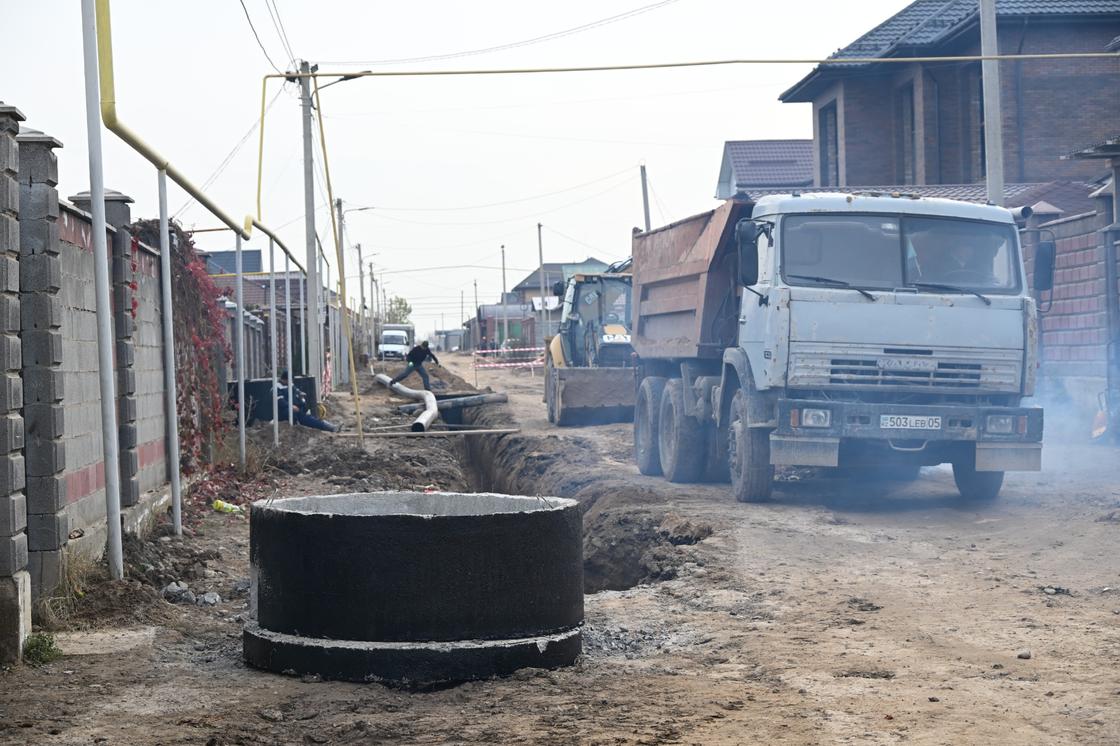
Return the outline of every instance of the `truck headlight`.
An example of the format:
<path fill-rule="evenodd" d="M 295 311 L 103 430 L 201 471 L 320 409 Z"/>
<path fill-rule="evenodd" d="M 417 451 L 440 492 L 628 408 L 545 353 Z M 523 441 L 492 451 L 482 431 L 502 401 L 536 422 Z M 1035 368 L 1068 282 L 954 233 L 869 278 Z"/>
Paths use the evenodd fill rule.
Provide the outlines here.
<path fill-rule="evenodd" d="M 801 426 L 809 428 L 828 428 L 831 424 L 831 411 L 827 409 L 813 408 L 803 408 L 801 411 Z"/>
<path fill-rule="evenodd" d="M 986 428 L 987 432 L 995 434 L 1010 434 L 1014 431 L 1015 419 L 1013 415 L 988 415 L 986 423 Z"/>

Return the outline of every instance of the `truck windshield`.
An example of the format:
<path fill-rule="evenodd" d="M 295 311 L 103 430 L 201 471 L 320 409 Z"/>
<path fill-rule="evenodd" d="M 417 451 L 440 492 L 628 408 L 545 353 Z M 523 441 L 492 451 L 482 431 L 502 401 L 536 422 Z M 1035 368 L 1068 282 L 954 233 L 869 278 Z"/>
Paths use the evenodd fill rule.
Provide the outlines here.
<path fill-rule="evenodd" d="M 385 345 L 398 345 L 403 346 L 407 345 L 407 335 L 402 332 L 383 332 L 381 343 Z"/>
<path fill-rule="evenodd" d="M 908 286 L 930 291 L 935 285 L 941 291 L 1012 293 L 1018 291 L 1019 284 L 1016 234 L 1012 225 L 945 218 L 884 215 L 793 215 L 785 218 L 782 231 L 783 276 L 793 284 L 829 286 L 823 278 L 855 287 L 884 290 Z"/>

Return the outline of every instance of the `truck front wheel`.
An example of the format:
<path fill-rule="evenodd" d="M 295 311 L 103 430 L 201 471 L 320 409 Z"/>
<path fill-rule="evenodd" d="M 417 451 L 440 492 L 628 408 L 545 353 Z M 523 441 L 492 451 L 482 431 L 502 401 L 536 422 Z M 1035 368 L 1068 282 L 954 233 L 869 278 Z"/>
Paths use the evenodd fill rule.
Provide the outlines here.
<path fill-rule="evenodd" d="M 975 459 L 973 457 L 953 463 L 953 474 L 955 483 L 962 499 L 969 503 L 981 503 L 992 502 L 998 497 L 1004 478 L 1004 471 L 977 471 L 975 467 Z"/>
<path fill-rule="evenodd" d="M 732 401 L 727 436 L 728 459 L 730 466 L 732 491 L 739 502 L 760 502 L 768 500 L 771 495 L 774 470 L 770 462 L 768 429 L 748 427 L 748 406 L 746 393 L 741 388 L 735 392 Z"/>
<path fill-rule="evenodd" d="M 634 441 L 635 457 L 640 473 L 644 475 L 655 476 L 662 474 L 662 466 L 659 454 L 658 438 L 660 402 L 667 379 L 659 377 L 646 377 L 641 382 L 636 399 L 634 423 Z"/>
<path fill-rule="evenodd" d="M 682 380 L 674 378 L 666 382 L 660 404 L 658 431 L 658 440 L 661 466 L 665 477 L 669 482 L 682 483 L 698 481 L 706 460 L 706 439 L 703 427 L 695 418 L 686 414 Z"/>

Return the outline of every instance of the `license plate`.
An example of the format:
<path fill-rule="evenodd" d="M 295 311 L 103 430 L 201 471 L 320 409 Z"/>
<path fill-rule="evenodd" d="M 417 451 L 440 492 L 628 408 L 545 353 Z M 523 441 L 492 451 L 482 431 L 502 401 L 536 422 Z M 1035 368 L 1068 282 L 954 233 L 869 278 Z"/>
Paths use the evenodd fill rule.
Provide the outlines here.
<path fill-rule="evenodd" d="M 880 429 L 933 430 L 940 430 L 942 426 L 941 417 L 937 416 L 886 415 L 882 415 L 880 419 Z"/>

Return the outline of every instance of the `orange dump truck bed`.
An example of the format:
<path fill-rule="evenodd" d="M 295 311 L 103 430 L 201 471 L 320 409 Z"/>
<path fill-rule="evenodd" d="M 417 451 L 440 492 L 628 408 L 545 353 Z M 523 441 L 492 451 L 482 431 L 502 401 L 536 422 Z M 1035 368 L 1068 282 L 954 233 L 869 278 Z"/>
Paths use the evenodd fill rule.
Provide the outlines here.
<path fill-rule="evenodd" d="M 724 348 L 736 343 L 739 302 L 738 275 L 734 236 L 735 225 L 741 218 L 750 216 L 751 202 L 728 201 L 718 208 L 645 233 L 635 234 L 632 244 L 634 317 L 632 344 L 639 357 L 647 358 L 719 358 Z"/>

